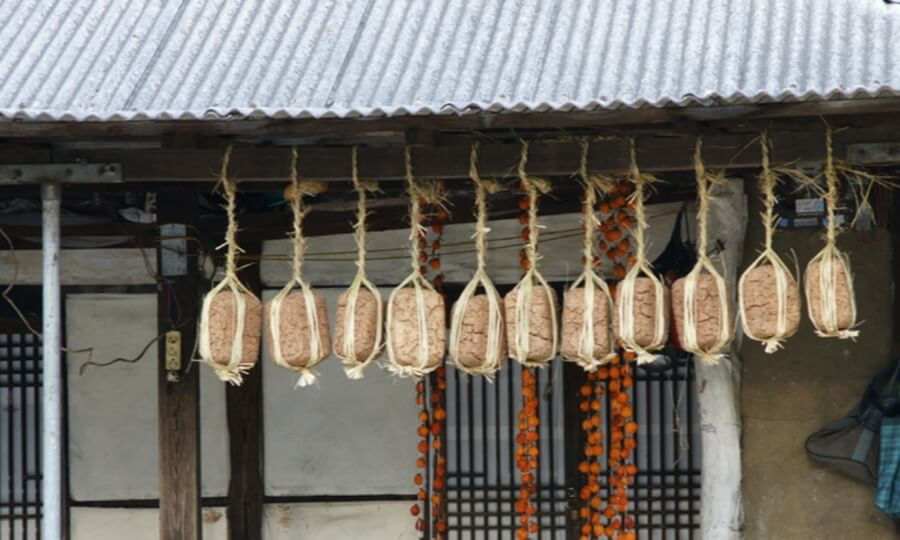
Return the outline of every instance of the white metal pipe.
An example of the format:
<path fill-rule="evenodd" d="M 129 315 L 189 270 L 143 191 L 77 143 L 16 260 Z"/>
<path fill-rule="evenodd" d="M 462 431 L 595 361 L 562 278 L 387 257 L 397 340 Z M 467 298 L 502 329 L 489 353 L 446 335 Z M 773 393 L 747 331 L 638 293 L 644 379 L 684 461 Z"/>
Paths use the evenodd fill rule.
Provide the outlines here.
<path fill-rule="evenodd" d="M 48 182 L 41 185 L 42 208 L 43 307 L 42 314 L 43 321 L 42 404 L 41 440 L 42 444 L 42 493 L 43 497 L 42 528 L 42 538 L 46 540 L 62 540 L 62 427 L 63 399 L 61 349 L 61 301 L 59 263 L 60 253 L 60 217 L 61 187 L 59 183 Z"/>

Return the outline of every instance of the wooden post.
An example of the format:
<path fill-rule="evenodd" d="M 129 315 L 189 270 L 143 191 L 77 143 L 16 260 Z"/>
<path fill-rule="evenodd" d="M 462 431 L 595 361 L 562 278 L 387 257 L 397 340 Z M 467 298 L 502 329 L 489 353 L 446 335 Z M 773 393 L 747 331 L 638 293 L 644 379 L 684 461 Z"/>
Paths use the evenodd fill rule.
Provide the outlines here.
<path fill-rule="evenodd" d="M 201 536 L 199 395 L 199 366 L 188 369 L 196 335 L 196 321 L 199 290 L 196 266 L 188 263 L 185 275 L 164 277 L 159 288 L 157 326 L 160 335 L 174 329 L 181 331 L 181 370 L 177 381 L 169 381 L 166 369 L 166 351 L 165 340 L 159 341 L 158 396 L 160 484 L 160 539 L 165 540 L 199 540 Z M 158 220 L 160 224 L 177 223 L 196 224 L 196 210 L 193 197 L 186 197 L 173 191 L 158 193 Z M 158 268 L 162 268 L 163 251 L 158 249 Z M 189 253 L 195 250 L 189 244 Z"/>
<path fill-rule="evenodd" d="M 242 385 L 238 387 L 229 385 L 226 388 L 227 421 L 229 433 L 230 477 L 227 514 L 230 540 L 262 540 L 263 489 L 262 442 L 262 376 L 263 362 L 260 361 L 244 378 Z M 247 267 L 239 273 L 242 281 L 255 294 L 261 294 L 261 283 L 258 264 Z M 261 253 L 261 242 L 243 242 L 239 241 L 247 253 L 252 255 Z"/>

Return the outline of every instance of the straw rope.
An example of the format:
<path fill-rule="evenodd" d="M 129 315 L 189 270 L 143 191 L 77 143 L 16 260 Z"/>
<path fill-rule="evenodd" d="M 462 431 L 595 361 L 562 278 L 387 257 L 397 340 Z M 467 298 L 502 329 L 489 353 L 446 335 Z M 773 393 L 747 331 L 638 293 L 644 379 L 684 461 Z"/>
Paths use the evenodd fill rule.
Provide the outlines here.
<path fill-rule="evenodd" d="M 805 273 L 805 285 L 809 317 L 820 337 L 836 337 L 840 339 L 855 339 L 860 334 L 856 328 L 857 309 L 849 258 L 836 245 L 838 230 L 835 220 L 835 209 L 838 203 L 838 169 L 835 163 L 833 147 L 833 129 L 828 125 L 825 138 L 826 152 L 826 160 L 824 168 L 824 175 L 826 186 L 822 196 L 826 206 L 827 223 L 826 228 L 826 246 L 810 260 Z M 843 277 L 848 296 L 851 323 L 845 329 L 838 324 L 837 287 L 836 275 L 839 269 L 843 270 Z M 821 321 L 813 316 L 813 291 L 818 292 Z M 818 263 L 819 279 L 814 283 L 810 281 L 811 268 Z M 856 172 L 848 167 L 843 167 L 842 171 L 848 174 Z"/>
<path fill-rule="evenodd" d="M 592 371 L 611 360 L 616 354 L 613 346 L 615 341 L 612 326 L 614 304 L 607 283 L 594 270 L 593 259 L 594 237 L 599 221 L 594 212 L 598 192 L 607 192 L 613 183 L 605 177 L 593 176 L 588 173 L 589 139 L 583 137 L 579 142 L 581 150 L 581 157 L 579 171 L 584 190 L 582 210 L 582 219 L 584 232 L 582 249 L 583 253 L 583 269 L 581 274 L 570 287 L 571 292 L 581 288 L 584 295 L 583 312 L 578 330 L 578 346 L 576 355 L 572 358 L 565 355 L 566 359 L 578 363 L 587 371 Z M 595 324 L 595 291 L 599 288 L 607 300 L 607 336 L 610 352 L 600 358 L 596 358 L 594 352 L 596 347 Z"/>
<path fill-rule="evenodd" d="M 655 356 L 653 352 L 663 347 L 668 339 L 667 324 L 666 289 L 658 277 L 654 273 L 650 263 L 647 259 L 644 232 L 648 227 L 644 204 L 646 188 L 657 180 L 654 176 L 640 172 L 637 164 L 635 142 L 634 138 L 629 138 L 629 178 L 636 188 L 630 197 L 635 213 L 635 225 L 631 230 L 636 245 L 635 262 L 617 287 L 617 305 L 618 334 L 622 343 L 627 350 L 636 354 L 638 364 L 651 363 Z M 654 318 L 655 325 L 653 337 L 648 344 L 642 345 L 637 342 L 634 325 L 635 301 L 635 281 L 642 275 L 650 280 L 653 286 Z"/>
<path fill-rule="evenodd" d="M 529 145 L 528 141 L 521 140 L 520 160 L 517 168 L 517 172 L 522 189 L 526 192 L 529 202 L 527 227 L 528 239 L 525 249 L 528 268 L 525 274 L 509 294 L 515 299 L 515 352 L 510 355 L 526 367 L 542 367 L 555 357 L 558 344 L 558 324 L 554 296 L 554 292 L 537 269 L 540 256 L 537 249 L 539 230 L 537 203 L 540 194 L 550 193 L 550 184 L 547 180 L 527 175 L 527 168 Z M 551 352 L 546 358 L 530 359 L 531 306 L 534 300 L 533 290 L 536 285 L 545 291 L 550 306 L 551 320 Z"/>
<path fill-rule="evenodd" d="M 499 184 L 482 179 L 477 167 L 479 143 L 475 142 L 470 153 L 470 178 L 475 186 L 475 238 L 477 265 L 475 273 L 462 292 L 453 308 L 451 318 L 449 355 L 457 369 L 472 375 L 479 374 L 485 376 L 489 382 L 498 369 L 505 354 L 503 336 L 504 329 L 500 295 L 486 272 L 487 234 L 491 231 L 487 226 L 487 194 L 495 192 L 499 189 Z M 486 331 L 486 349 L 482 364 L 474 367 L 467 367 L 459 359 L 459 350 L 463 327 L 463 320 L 470 301 L 479 287 L 483 290 L 488 302 L 488 325 Z"/>
<path fill-rule="evenodd" d="M 292 278 L 269 303 L 269 327 L 272 339 L 272 357 L 276 364 L 300 375 L 295 387 L 308 386 L 316 382 L 318 374 L 313 368 L 328 356 L 328 351 L 320 334 L 316 298 L 311 286 L 302 277 L 302 268 L 305 243 L 303 236 L 302 223 L 307 211 L 303 205 L 302 196 L 317 193 L 316 189 L 300 181 L 297 167 L 299 155 L 297 146 L 292 148 L 292 156 L 290 168 L 293 193 L 290 206 L 293 215 L 292 226 L 293 251 L 292 262 Z M 284 300 L 292 293 L 295 287 L 299 287 L 303 298 L 308 333 L 309 359 L 304 366 L 297 366 L 288 362 L 283 356 L 281 334 L 281 314 Z"/>
<path fill-rule="evenodd" d="M 366 259 L 366 225 L 367 211 L 366 206 L 367 192 L 377 190 L 377 184 L 363 182 L 359 179 L 357 146 L 353 146 L 351 157 L 352 179 L 354 188 L 358 197 L 356 216 L 357 220 L 354 226 L 354 239 L 357 246 L 357 272 L 346 293 L 346 302 L 343 320 L 343 355 L 335 353 L 344 362 L 344 371 L 348 378 L 355 380 L 363 378 L 363 370 L 381 354 L 383 346 L 384 314 L 382 297 L 376 286 L 367 278 L 365 269 Z M 360 359 L 356 350 L 356 311 L 359 293 L 363 287 L 370 292 L 376 303 L 376 322 L 374 330 L 374 342 L 372 351 L 367 357 Z"/>
<path fill-rule="evenodd" d="M 684 294 L 682 307 L 683 323 L 682 347 L 708 364 L 717 364 L 726 354 L 726 350 L 733 337 L 727 288 L 724 278 L 708 257 L 708 224 L 710 200 L 710 185 L 724 180 L 722 173 L 712 174 L 706 171 L 702 161 L 702 137 L 698 137 L 695 148 L 694 159 L 695 176 L 698 195 L 698 207 L 697 220 L 698 224 L 697 263 L 684 279 Z M 699 278 L 704 272 L 712 277 L 716 286 L 721 320 L 716 341 L 708 348 L 701 347 L 698 342 L 696 291 Z"/>
<path fill-rule="evenodd" d="M 440 198 L 436 193 L 435 188 L 429 189 L 423 187 L 416 182 L 413 172 L 412 156 L 410 147 L 406 146 L 404 151 L 405 179 L 409 200 L 410 229 L 409 242 L 409 252 L 411 267 L 411 274 L 392 290 L 388 300 L 386 321 L 388 334 L 386 344 L 388 359 L 387 369 L 393 374 L 400 377 L 414 377 L 419 378 L 436 369 L 437 365 L 428 367 L 428 359 L 429 338 L 427 324 L 427 310 L 424 291 L 436 292 L 432 284 L 422 276 L 419 270 L 418 254 L 419 248 L 418 239 L 425 231 L 421 224 L 422 214 L 420 201 L 440 203 Z M 397 294 L 403 289 L 411 286 L 414 290 L 416 303 L 416 320 L 418 336 L 416 364 L 409 366 L 401 365 L 396 359 L 393 343 L 392 313 Z"/>
<path fill-rule="evenodd" d="M 222 188 L 226 202 L 227 225 L 225 235 L 225 242 L 216 249 L 226 248 L 225 276 L 203 299 L 200 316 L 198 352 L 202 362 L 211 366 L 220 380 L 236 386 L 242 383 L 243 377 L 256 362 L 256 358 L 244 362 L 243 355 L 243 339 L 247 308 L 245 295 L 257 300 L 255 296 L 240 280 L 237 275 L 237 253 L 243 253 L 236 239 L 238 229 L 236 215 L 236 203 L 237 187 L 233 179 L 229 177 L 228 173 L 233 147 L 228 145 L 223 156 L 217 187 Z M 227 288 L 231 292 L 234 301 L 235 327 L 230 358 L 225 366 L 214 361 L 210 339 L 210 312 L 213 300 L 217 294 Z"/>
<path fill-rule="evenodd" d="M 775 213 L 776 198 L 775 189 L 778 183 L 778 173 L 771 167 L 769 154 L 771 143 L 768 131 L 764 131 L 760 137 L 762 170 L 759 176 L 760 189 L 762 194 L 764 208 L 761 216 L 764 229 L 764 251 L 752 262 L 739 279 L 738 288 L 739 293 L 738 298 L 740 317 L 744 334 L 750 339 L 762 343 L 766 353 L 771 354 L 783 348 L 782 342 L 788 337 L 788 293 L 790 289 L 796 290 L 798 281 L 779 255 L 773 250 L 773 239 L 779 218 Z M 744 287 L 751 270 L 766 264 L 772 267 L 775 282 L 776 316 L 776 329 L 774 335 L 767 339 L 756 336 L 748 324 L 748 314 L 744 296 Z"/>

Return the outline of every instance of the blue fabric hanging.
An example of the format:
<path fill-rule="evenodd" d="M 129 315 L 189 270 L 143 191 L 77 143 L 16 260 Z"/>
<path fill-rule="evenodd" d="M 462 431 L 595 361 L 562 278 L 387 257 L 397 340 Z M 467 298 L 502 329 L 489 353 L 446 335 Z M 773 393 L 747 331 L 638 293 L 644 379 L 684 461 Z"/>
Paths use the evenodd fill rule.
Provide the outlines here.
<path fill-rule="evenodd" d="M 883 512 L 892 518 L 896 519 L 900 518 L 900 418 L 885 417 L 882 421 L 880 433 L 880 457 L 877 488 L 875 500 L 876 506 Z"/>

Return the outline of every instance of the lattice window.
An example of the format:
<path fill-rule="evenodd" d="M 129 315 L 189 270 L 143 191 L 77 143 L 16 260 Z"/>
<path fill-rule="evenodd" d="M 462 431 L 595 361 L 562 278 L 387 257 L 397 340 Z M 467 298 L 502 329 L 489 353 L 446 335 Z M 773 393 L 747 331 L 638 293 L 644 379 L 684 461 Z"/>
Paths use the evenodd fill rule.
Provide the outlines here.
<path fill-rule="evenodd" d="M 40 537 L 41 492 L 40 487 L 41 472 L 40 439 L 41 362 L 42 355 L 39 340 L 31 334 L 6 333 L 0 335 L 0 538 L 14 540 L 32 540 Z"/>
<path fill-rule="evenodd" d="M 518 517 L 513 508 L 519 486 L 514 461 L 516 416 L 521 404 L 521 368 L 516 362 L 508 362 L 492 383 L 449 370 L 447 396 L 447 514 L 450 539 L 501 539 L 514 538 Z M 658 373 L 636 368 L 632 400 L 639 427 L 635 459 L 639 472 L 630 491 L 630 513 L 635 519 L 639 538 L 658 540 L 692 539 L 698 535 L 700 502 L 700 450 L 693 368 L 690 361 L 679 360 L 669 369 Z M 585 378 L 582 368 L 556 360 L 551 368 L 537 370 L 540 396 L 541 448 L 538 473 L 539 490 L 534 499 L 537 503 L 541 525 L 540 539 L 560 539 L 576 537 L 581 524 L 578 517 L 578 493 L 582 480 L 576 468 L 582 455 L 581 416 L 576 405 L 578 390 Z M 602 497 L 606 498 L 606 479 L 601 476 Z M 609 411 L 608 401 L 602 411 Z"/>

